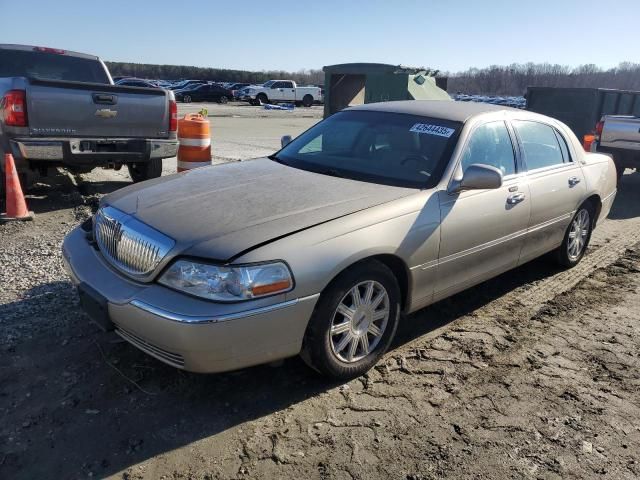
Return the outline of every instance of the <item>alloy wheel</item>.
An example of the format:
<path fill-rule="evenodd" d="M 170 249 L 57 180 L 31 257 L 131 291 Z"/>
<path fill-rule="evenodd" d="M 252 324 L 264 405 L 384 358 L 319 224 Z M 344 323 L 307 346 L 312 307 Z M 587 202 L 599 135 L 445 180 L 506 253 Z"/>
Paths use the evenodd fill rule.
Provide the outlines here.
<path fill-rule="evenodd" d="M 570 260 L 574 261 L 580 257 L 586 245 L 589 233 L 589 221 L 590 223 L 589 212 L 585 209 L 581 209 L 571 223 L 568 237 L 567 248 L 567 253 Z"/>
<path fill-rule="evenodd" d="M 364 358 L 375 350 L 383 335 L 388 323 L 390 312 L 389 294 L 381 284 L 375 281 L 365 281 L 356 285 L 348 291 L 341 300 L 333 315 L 330 332 L 330 340 L 332 352 L 340 360 L 347 363 L 354 363 Z"/>

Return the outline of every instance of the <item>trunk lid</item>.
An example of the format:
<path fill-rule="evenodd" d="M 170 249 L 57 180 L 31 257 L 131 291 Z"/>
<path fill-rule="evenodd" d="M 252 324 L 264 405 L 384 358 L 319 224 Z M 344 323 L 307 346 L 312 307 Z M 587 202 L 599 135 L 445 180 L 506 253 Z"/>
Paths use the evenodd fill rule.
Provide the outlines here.
<path fill-rule="evenodd" d="M 30 79 L 27 89 L 27 107 L 30 135 L 35 136 L 53 137 L 58 136 L 112 138 L 122 137 L 131 138 L 168 138 L 169 115 L 168 93 L 163 89 L 128 87 L 80 82 Z"/>

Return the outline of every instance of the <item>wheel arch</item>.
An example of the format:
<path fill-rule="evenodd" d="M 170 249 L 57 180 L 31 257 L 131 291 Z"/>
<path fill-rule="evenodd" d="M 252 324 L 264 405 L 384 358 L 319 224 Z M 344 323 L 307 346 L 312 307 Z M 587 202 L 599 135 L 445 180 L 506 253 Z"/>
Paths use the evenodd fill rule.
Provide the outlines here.
<path fill-rule="evenodd" d="M 599 218 L 602 207 L 602 202 L 600 197 L 598 193 L 593 193 L 584 200 L 581 205 L 589 204 L 592 205 L 594 213 L 593 224 L 594 229 Z"/>
<path fill-rule="evenodd" d="M 397 281 L 400 289 L 401 297 L 401 310 L 404 312 L 410 303 L 410 296 L 411 280 L 410 271 L 404 260 L 395 254 L 385 253 L 379 253 L 366 256 L 350 263 L 339 270 L 334 275 L 326 284 L 322 290 L 321 294 L 328 290 L 340 276 L 353 267 L 360 264 L 372 261 L 378 261 L 390 269 Z"/>

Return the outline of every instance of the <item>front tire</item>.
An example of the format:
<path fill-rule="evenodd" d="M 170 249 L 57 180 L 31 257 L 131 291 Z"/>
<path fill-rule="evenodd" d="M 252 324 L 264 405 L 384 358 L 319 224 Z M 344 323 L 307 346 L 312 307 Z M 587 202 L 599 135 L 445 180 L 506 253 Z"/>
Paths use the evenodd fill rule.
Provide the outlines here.
<path fill-rule="evenodd" d="M 314 311 L 305 335 L 302 357 L 307 364 L 322 374 L 334 379 L 345 380 L 362 375 L 374 366 L 390 346 L 398 326 L 400 311 L 400 289 L 392 270 L 376 260 L 356 265 L 339 275 L 322 294 Z"/>
<path fill-rule="evenodd" d="M 583 257 L 585 253 L 591 237 L 594 221 L 594 210 L 589 202 L 579 207 L 572 219 L 568 227 L 562 244 L 555 253 L 559 264 L 566 268 L 571 268 L 578 264 Z"/>
<path fill-rule="evenodd" d="M 190 95 L 185 95 L 183 98 L 183 102 L 186 103 L 191 103 L 192 99 Z"/>
<path fill-rule="evenodd" d="M 227 104 L 228 102 L 228 98 L 224 95 L 219 98 L 219 103 L 222 104 Z"/>
<path fill-rule="evenodd" d="M 136 183 L 154 178 L 160 177 L 162 173 L 162 159 L 155 158 L 145 162 L 127 164 L 128 171 L 134 183 Z"/>
<path fill-rule="evenodd" d="M 265 105 L 269 103 L 268 98 L 264 93 L 260 93 L 256 98 L 258 105 Z"/>

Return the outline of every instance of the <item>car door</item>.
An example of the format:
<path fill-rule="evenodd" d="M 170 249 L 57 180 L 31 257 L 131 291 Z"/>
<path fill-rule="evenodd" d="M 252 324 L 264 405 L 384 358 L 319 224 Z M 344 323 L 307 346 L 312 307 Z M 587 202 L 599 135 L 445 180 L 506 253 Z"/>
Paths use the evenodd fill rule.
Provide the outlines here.
<path fill-rule="evenodd" d="M 292 81 L 281 81 L 282 87 L 282 100 L 290 102 L 294 102 L 296 99 L 295 89 Z"/>
<path fill-rule="evenodd" d="M 192 99 L 192 101 L 206 101 L 207 89 L 207 85 L 196 86 L 193 90 L 191 90 L 185 93 L 189 95 L 190 95 Z"/>
<path fill-rule="evenodd" d="M 284 90 L 282 84 L 284 83 L 279 81 L 278 82 L 274 82 L 274 83 L 271 87 L 270 91 L 267 92 L 269 100 L 278 101 L 280 101 L 284 99 Z"/>
<path fill-rule="evenodd" d="M 454 193 L 444 189 L 439 192 L 441 216 L 441 236 L 435 296 L 436 300 L 446 297 L 516 266 L 518 262 L 529 220 L 531 202 L 526 177 L 518 160 L 519 154 L 514 146 L 513 135 L 504 120 L 485 122 L 476 127 L 469 135 L 454 176 L 460 178 L 471 164 L 484 164 L 499 168 L 503 174 L 503 183 L 501 187 L 489 190 L 468 190 Z"/>
<path fill-rule="evenodd" d="M 520 264 L 525 262 L 557 247 L 562 243 L 565 232 L 575 211 L 586 195 L 584 176 L 581 167 L 573 158 L 569 144 L 560 131 L 550 124 L 528 120 L 513 120 L 512 124 L 522 150 L 531 194 L 531 212 L 529 230 L 523 249 Z"/>

